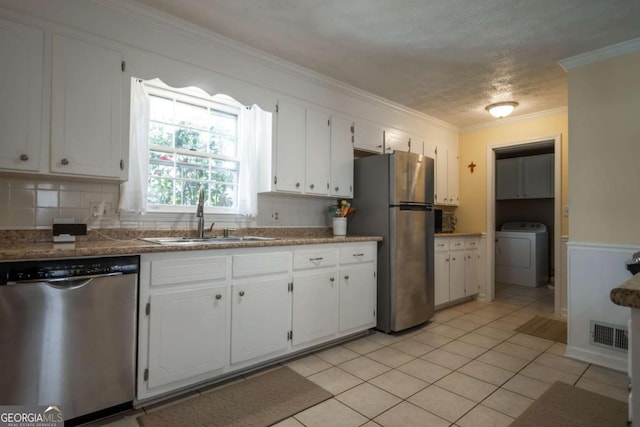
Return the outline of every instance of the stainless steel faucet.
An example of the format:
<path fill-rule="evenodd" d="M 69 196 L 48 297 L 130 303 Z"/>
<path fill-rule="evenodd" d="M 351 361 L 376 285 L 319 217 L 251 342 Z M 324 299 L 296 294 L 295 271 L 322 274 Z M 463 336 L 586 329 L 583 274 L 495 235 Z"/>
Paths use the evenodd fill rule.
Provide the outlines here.
<path fill-rule="evenodd" d="M 198 221 L 196 233 L 196 238 L 204 238 L 204 232 L 206 231 L 211 232 L 214 225 L 214 221 L 209 228 L 205 230 L 204 225 L 204 196 L 205 190 L 204 192 L 204 187 L 200 187 L 199 194 L 198 203 L 196 211 L 196 216 Z"/>

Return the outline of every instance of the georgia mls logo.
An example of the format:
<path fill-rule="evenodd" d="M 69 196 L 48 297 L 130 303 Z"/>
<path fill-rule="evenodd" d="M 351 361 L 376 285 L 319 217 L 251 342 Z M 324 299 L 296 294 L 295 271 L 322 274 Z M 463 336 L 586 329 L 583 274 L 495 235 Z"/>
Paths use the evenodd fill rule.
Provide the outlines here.
<path fill-rule="evenodd" d="M 0 406 L 0 427 L 64 427 L 64 422 L 63 415 L 61 410 L 58 406 L 53 405 L 49 406 Z"/>

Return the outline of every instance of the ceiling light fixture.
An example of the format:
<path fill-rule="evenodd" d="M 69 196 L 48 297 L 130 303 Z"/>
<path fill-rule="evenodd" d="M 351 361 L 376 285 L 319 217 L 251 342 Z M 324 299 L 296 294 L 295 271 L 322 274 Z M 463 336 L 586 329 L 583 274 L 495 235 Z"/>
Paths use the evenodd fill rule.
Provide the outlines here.
<path fill-rule="evenodd" d="M 497 118 L 503 118 L 509 116 L 519 104 L 516 102 L 511 101 L 509 102 L 502 102 L 496 103 L 489 105 L 485 108 L 491 115 Z"/>

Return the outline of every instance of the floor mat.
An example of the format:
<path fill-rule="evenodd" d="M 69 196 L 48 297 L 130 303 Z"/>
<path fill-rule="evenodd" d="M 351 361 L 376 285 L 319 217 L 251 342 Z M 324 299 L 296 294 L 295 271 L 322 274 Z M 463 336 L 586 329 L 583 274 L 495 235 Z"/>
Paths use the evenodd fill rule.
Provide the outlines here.
<path fill-rule="evenodd" d="M 567 322 L 537 316 L 536 317 L 518 328 L 515 331 L 525 334 L 559 342 L 566 344 L 567 342 Z"/>

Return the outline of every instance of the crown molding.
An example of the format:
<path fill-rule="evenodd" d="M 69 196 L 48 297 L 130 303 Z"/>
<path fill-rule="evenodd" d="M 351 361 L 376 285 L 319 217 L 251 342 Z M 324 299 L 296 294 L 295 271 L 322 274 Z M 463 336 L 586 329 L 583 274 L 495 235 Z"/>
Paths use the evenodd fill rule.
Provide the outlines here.
<path fill-rule="evenodd" d="M 465 127 L 459 130 L 461 134 L 479 130 L 503 126 L 519 122 L 526 121 L 543 117 L 565 113 L 569 112 L 567 106 L 557 108 L 511 117 L 495 120 Z"/>
<path fill-rule="evenodd" d="M 296 76 L 317 85 L 351 95 L 366 102 L 380 104 L 401 113 L 408 114 L 436 125 L 458 132 L 460 128 L 451 124 L 353 86 L 265 52 L 173 16 L 133 0 L 92 0 L 95 2 L 135 18 L 143 20 L 190 39 L 214 43 L 230 52 L 250 57 L 264 65 L 281 72 Z"/>
<path fill-rule="evenodd" d="M 596 62 L 633 52 L 640 51 L 640 38 L 633 39 L 585 53 L 564 59 L 559 61 L 559 65 L 566 71 Z"/>

